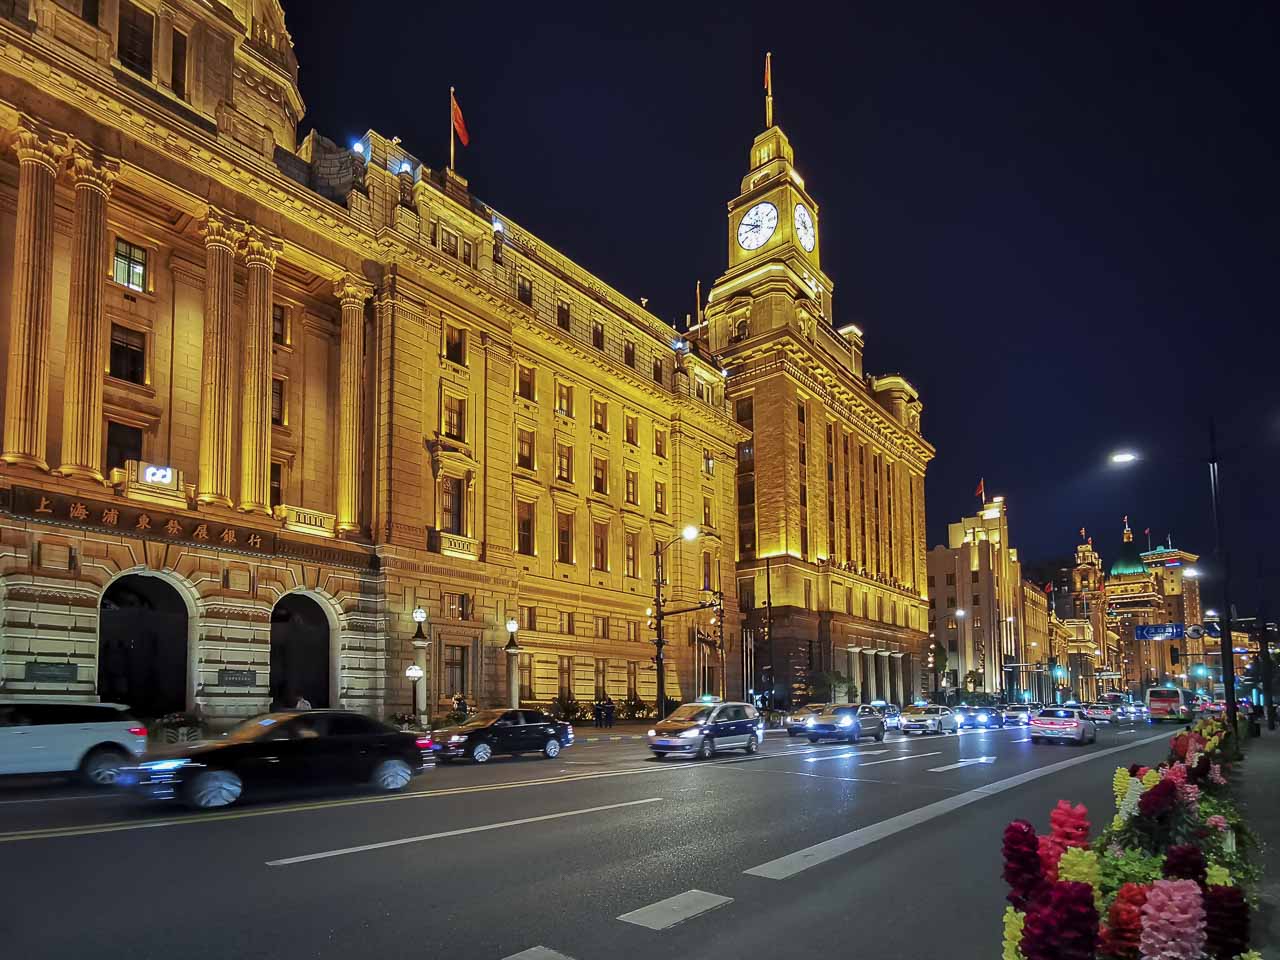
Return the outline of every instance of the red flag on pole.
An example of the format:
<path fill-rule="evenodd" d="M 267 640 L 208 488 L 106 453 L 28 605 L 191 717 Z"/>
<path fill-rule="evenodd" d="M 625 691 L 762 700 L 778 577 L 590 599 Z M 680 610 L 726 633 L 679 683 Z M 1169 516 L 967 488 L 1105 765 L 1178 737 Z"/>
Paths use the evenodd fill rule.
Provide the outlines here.
<path fill-rule="evenodd" d="M 469 146 L 469 136 L 461 109 L 451 88 L 451 113 L 453 126 L 458 138 L 464 146 Z"/>
<path fill-rule="evenodd" d="M 975 492 L 975 496 L 985 503 L 985 481 L 983 477 L 980 481 Z"/>
<path fill-rule="evenodd" d="M 1044 590 L 1047 593 L 1053 593 L 1053 584 L 1051 580 L 1050 582 L 1046 583 Z"/>

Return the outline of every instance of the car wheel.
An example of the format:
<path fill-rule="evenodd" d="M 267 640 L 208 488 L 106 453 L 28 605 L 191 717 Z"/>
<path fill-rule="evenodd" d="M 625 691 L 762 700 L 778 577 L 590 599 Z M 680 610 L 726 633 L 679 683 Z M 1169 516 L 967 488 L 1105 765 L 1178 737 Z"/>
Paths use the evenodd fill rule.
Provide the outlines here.
<path fill-rule="evenodd" d="M 799 732 L 800 731 L 787 729 L 787 734 L 789 738 L 794 738 L 798 736 Z"/>
<path fill-rule="evenodd" d="M 874 738 L 877 743 L 883 742 L 885 738 L 885 731 L 882 729 Z"/>
<path fill-rule="evenodd" d="M 1032 744 L 1039 744 L 1043 742 L 1041 737 L 1035 736 L 1030 737 Z"/>
<path fill-rule="evenodd" d="M 199 809 L 213 809 L 231 805 L 239 799 L 243 788 L 241 779 L 234 772 L 222 770 L 206 770 L 197 775 L 186 790 L 189 805 Z"/>
<path fill-rule="evenodd" d="M 758 742 L 755 733 L 751 733 L 744 751 L 748 754 L 756 754 L 758 747 Z"/>
<path fill-rule="evenodd" d="M 549 738 L 545 743 L 543 749 L 544 756 L 549 759 L 553 759 L 557 757 L 561 750 L 561 745 L 558 739 L 554 738 Z"/>
<path fill-rule="evenodd" d="M 412 769 L 404 760 L 396 758 L 382 760 L 375 766 L 371 778 L 371 783 L 379 790 L 391 792 L 401 790 L 412 780 Z"/>
<path fill-rule="evenodd" d="M 703 760 L 709 760 L 715 755 L 715 749 L 713 741 L 709 737 L 703 739 L 698 752 L 698 757 Z"/>
<path fill-rule="evenodd" d="M 486 763 L 492 758 L 493 752 L 491 747 L 486 743 L 481 742 L 476 744 L 472 749 L 471 753 L 472 759 L 475 763 L 480 764 Z"/>
<path fill-rule="evenodd" d="M 114 785 L 120 769 L 128 762 L 128 755 L 117 749 L 103 747 L 92 750 L 85 758 L 81 765 L 80 772 L 83 780 L 91 786 L 105 787 Z"/>
<path fill-rule="evenodd" d="M 816 736 L 810 736 L 806 739 L 812 744 L 818 743 L 820 738 Z"/>

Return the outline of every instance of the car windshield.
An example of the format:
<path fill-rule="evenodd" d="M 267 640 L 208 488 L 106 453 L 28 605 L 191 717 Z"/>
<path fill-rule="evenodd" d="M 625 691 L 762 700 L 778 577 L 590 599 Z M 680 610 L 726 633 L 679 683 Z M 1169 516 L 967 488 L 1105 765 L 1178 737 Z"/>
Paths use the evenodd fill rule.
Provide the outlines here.
<path fill-rule="evenodd" d="M 1077 710 L 1060 708 L 1058 709 L 1046 709 L 1041 711 L 1040 716 L 1045 718 L 1060 719 L 1076 719 Z"/>
<path fill-rule="evenodd" d="M 941 707 L 929 707 L 925 712 L 930 715 L 939 715 L 943 712 Z"/>
<path fill-rule="evenodd" d="M 704 721 L 709 718 L 714 708 L 713 706 L 701 704 L 684 704 L 671 713 L 666 719 L 677 721 Z"/>
<path fill-rule="evenodd" d="M 1148 694 L 1149 698 L 1155 700 L 1176 700 L 1180 697 L 1176 690 L 1151 690 Z"/>
<path fill-rule="evenodd" d="M 911 706 L 906 708 L 902 711 L 904 715 L 924 715 L 928 712 L 925 707 Z"/>
<path fill-rule="evenodd" d="M 458 726 L 465 728 L 471 728 L 488 726 L 498 719 L 507 712 L 505 709 L 491 709 L 478 712 Z"/>

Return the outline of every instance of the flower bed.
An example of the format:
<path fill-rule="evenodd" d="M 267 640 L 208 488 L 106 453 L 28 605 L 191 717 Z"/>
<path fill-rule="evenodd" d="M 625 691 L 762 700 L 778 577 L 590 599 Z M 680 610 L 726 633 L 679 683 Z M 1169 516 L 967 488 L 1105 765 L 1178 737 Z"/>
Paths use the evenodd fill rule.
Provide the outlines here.
<path fill-rule="evenodd" d="M 1154 768 L 1118 768 L 1112 782 L 1117 809 L 1108 826 L 1091 841 L 1087 808 L 1061 801 L 1051 814 L 1049 835 L 1038 836 L 1033 825 L 1020 819 L 1009 824 L 1003 835 L 1004 877 L 1010 888 L 1004 917 L 1003 960 L 1262 960 L 1249 949 L 1250 895 L 1258 875 L 1247 855 L 1255 845 L 1229 794 L 1231 737 L 1226 725 L 1216 720 L 1203 720 L 1171 739 L 1171 757 Z"/>

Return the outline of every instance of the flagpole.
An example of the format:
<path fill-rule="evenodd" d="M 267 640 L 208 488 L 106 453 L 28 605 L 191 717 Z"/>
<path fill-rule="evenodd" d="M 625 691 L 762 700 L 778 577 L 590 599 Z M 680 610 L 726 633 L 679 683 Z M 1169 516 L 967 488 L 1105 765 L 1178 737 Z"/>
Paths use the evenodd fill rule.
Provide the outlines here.
<path fill-rule="evenodd" d="M 453 114 L 453 109 L 455 88 L 451 85 L 450 90 L 450 116 L 449 120 L 450 140 L 450 151 L 449 168 L 451 172 L 454 169 L 455 161 L 455 138 Z"/>
<path fill-rule="evenodd" d="M 771 52 L 766 52 L 766 59 L 765 75 L 766 97 L 766 129 L 773 127 L 773 102 L 771 72 Z"/>
<path fill-rule="evenodd" d="M 698 325 L 702 323 L 701 283 L 699 278 L 696 282 L 696 314 L 695 314 Z"/>

